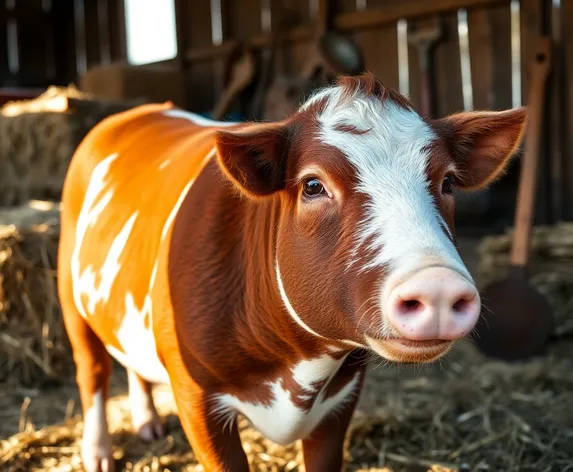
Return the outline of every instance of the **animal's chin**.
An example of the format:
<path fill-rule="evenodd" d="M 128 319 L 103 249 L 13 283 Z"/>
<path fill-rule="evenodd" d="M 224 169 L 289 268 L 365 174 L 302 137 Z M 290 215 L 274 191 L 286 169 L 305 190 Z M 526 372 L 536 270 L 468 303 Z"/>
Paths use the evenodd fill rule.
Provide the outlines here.
<path fill-rule="evenodd" d="M 437 340 L 425 341 L 415 341 L 402 338 L 380 339 L 372 338 L 366 335 L 366 340 L 370 348 L 376 353 L 389 361 L 403 363 L 428 363 L 437 360 L 448 352 L 456 341 Z"/>

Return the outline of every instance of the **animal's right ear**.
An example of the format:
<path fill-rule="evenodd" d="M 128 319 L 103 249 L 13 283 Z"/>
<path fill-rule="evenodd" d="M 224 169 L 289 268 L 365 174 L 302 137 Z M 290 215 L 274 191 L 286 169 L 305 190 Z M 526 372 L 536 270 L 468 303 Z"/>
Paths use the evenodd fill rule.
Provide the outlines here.
<path fill-rule="evenodd" d="M 286 164 L 288 151 L 288 131 L 285 123 L 262 123 L 252 125 L 239 130 L 220 130 L 216 136 L 216 143 L 220 165 L 225 173 L 247 196 L 254 198 L 268 196 L 280 190 L 285 187 Z"/>

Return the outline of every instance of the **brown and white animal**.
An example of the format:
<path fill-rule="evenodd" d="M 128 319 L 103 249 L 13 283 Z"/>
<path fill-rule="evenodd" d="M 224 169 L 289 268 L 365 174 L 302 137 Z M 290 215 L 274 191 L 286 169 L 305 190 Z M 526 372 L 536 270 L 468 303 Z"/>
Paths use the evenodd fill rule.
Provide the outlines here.
<path fill-rule="evenodd" d="M 165 434 L 152 400 L 150 383 L 169 382 L 173 390 L 182 425 L 199 461 L 207 471 L 246 471 L 249 467 L 235 422 L 240 413 L 268 438 L 282 445 L 301 439 L 307 472 L 341 470 L 344 437 L 364 380 L 364 357 L 373 353 L 395 362 L 428 362 L 439 358 L 475 327 L 480 311 L 480 296 L 455 247 L 453 189 L 478 190 L 500 175 L 521 141 L 526 115 L 523 108 L 499 112 L 466 112 L 435 120 L 423 119 L 403 96 L 386 88 L 370 74 L 354 78 L 342 77 L 337 83 L 318 92 L 285 121 L 260 124 L 216 123 L 166 104 L 145 105 L 111 117 L 95 126 L 76 151 L 65 182 L 58 270 L 60 297 L 73 350 L 85 420 L 82 450 L 83 463 L 88 471 L 114 469 L 105 411 L 111 355 L 127 368 L 134 428 L 148 441 Z"/>

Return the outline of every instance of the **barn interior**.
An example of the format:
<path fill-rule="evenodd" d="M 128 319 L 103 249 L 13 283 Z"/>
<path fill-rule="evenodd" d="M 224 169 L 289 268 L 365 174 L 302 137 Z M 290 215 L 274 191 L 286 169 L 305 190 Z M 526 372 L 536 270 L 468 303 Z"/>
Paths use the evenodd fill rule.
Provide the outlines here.
<path fill-rule="evenodd" d="M 530 114 L 524 142 L 507 174 L 484 192 L 457 195 L 456 228 L 460 252 L 484 294 L 484 317 L 488 317 L 500 294 L 491 288 L 495 282 L 511 281 L 513 297 L 487 322 L 489 331 L 460 343 L 442 362 L 426 366 L 370 365 L 367 381 L 347 439 L 346 470 L 366 472 L 559 471 L 573 470 L 573 131 L 573 0 L 240 0 L 5 0 L 0 5 L 0 471 L 82 470 L 79 455 L 82 420 L 72 358 L 58 303 L 56 269 L 61 189 L 69 161 L 82 138 L 103 118 L 145 103 L 171 101 L 177 106 L 210 118 L 227 121 L 274 120 L 283 118 L 314 90 L 333 81 L 338 74 L 358 74 L 366 69 L 409 98 L 422 113 L 435 118 L 466 110 L 500 110 L 527 105 Z M 169 388 L 156 387 L 155 398 L 168 427 L 167 437 L 149 445 L 130 432 L 125 372 L 119 367 L 113 374 L 109 411 L 118 471 L 202 471 L 182 431 Z M 300 443 L 282 448 L 268 441 L 241 419 L 241 433 L 253 471 L 303 471 Z M 527 305 L 529 291 L 546 300 L 539 310 Z"/>

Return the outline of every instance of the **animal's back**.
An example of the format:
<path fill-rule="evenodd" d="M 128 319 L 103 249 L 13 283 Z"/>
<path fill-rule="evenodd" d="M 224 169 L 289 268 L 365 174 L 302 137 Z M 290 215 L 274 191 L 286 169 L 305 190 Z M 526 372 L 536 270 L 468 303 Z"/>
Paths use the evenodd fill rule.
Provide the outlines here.
<path fill-rule="evenodd" d="M 65 309 L 77 310 L 115 358 L 150 381 L 168 381 L 167 375 L 156 353 L 151 321 L 159 293 L 164 293 L 166 281 L 160 261 L 168 244 L 171 226 L 179 205 L 206 162 L 214 156 L 214 127 L 200 117 L 175 109 L 169 103 L 162 105 L 145 105 L 108 118 L 96 126 L 79 146 L 71 162 L 63 189 L 60 244 L 58 268 L 60 295 Z"/>

